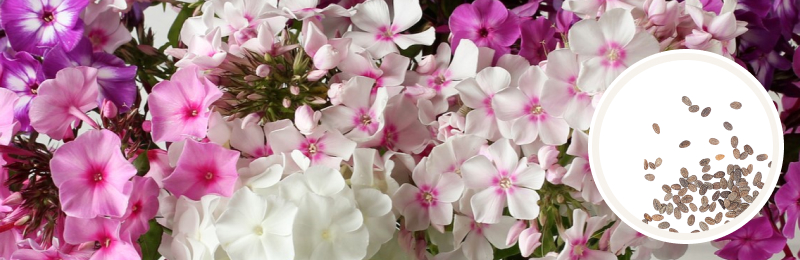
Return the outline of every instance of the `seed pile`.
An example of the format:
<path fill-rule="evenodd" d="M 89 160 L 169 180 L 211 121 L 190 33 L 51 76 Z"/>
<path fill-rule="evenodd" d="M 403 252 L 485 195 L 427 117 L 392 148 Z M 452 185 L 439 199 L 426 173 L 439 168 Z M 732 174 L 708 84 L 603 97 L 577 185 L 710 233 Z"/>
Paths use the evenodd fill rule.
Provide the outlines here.
<path fill-rule="evenodd" d="M 754 167 L 767 168 L 771 167 L 771 162 L 762 163 L 770 157 L 766 154 L 755 154 L 754 148 L 750 144 L 739 145 L 739 137 L 732 135 L 730 139 L 732 148 L 731 152 L 720 151 L 719 154 L 698 158 L 698 166 L 688 166 L 682 167 L 676 183 L 665 183 L 661 187 L 665 197 L 653 199 L 653 211 L 644 214 L 643 223 L 657 222 L 656 227 L 671 232 L 695 233 L 708 230 L 714 225 L 727 223 L 732 218 L 736 217 L 749 208 L 750 204 L 758 197 L 759 191 L 754 188 L 763 189 L 762 172 L 756 172 L 752 177 L 752 181 L 748 181 L 746 177 L 754 172 Z M 655 171 L 662 163 L 662 159 L 658 158 L 654 161 L 644 160 L 643 168 L 647 171 Z M 670 222 L 683 219 L 684 215 L 689 215 L 684 219 L 691 230 L 678 231 L 678 226 L 671 226 Z M 720 161 L 726 158 L 732 162 L 722 169 L 712 169 L 711 158 Z M 700 107 L 692 102 L 689 97 L 683 96 L 682 103 L 689 107 L 689 111 L 693 113 L 700 111 Z M 724 130 L 723 135 L 734 131 L 731 122 L 722 122 Z M 677 145 L 681 149 L 690 149 L 691 140 L 684 140 Z M 740 102 L 736 101 L 730 104 L 731 109 L 738 110 L 743 106 Z M 711 110 L 709 106 L 701 111 L 701 117 L 709 117 Z M 651 172 L 644 175 L 645 179 L 651 182 L 655 180 L 655 174 Z M 720 144 L 719 139 L 713 137 L 708 139 L 710 145 L 715 146 Z M 656 122 L 652 126 L 655 133 L 660 135 L 660 126 Z M 664 173 L 660 179 L 672 179 L 671 173 Z M 755 161 L 745 162 L 750 155 L 755 156 Z M 689 171 L 697 171 L 702 172 L 693 174 Z"/>

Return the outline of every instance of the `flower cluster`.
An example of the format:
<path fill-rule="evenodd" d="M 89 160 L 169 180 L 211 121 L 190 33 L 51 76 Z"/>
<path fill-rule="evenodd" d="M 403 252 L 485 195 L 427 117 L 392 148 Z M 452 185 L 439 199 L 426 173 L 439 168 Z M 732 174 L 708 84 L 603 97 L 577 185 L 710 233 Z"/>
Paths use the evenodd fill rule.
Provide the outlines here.
<path fill-rule="evenodd" d="M 171 1 L 5 0 L 0 3 L 0 52 L 0 236 L 0 259 L 313 259 L 567 259 L 674 259 L 683 255 L 688 247 L 649 239 L 623 223 L 606 206 L 595 185 L 588 162 L 588 131 L 595 105 L 607 87 L 623 70 L 649 55 L 672 49 L 700 49 L 734 59 L 757 75 L 766 88 L 783 98 L 782 117 L 788 135 L 797 140 L 800 61 L 790 64 L 798 15 L 794 1 L 779 1 L 774 5 L 753 1 L 648 1 L 544 0 L 517 1 L 351 0 L 227 0 Z M 718 256 L 729 259 L 765 259 L 782 250 L 793 258 L 786 245 L 800 216 L 800 167 L 793 163 L 780 190 L 758 218 L 718 242 Z M 164 46 L 154 46 L 152 31 L 144 27 L 144 8 L 167 3 L 179 13 Z"/>

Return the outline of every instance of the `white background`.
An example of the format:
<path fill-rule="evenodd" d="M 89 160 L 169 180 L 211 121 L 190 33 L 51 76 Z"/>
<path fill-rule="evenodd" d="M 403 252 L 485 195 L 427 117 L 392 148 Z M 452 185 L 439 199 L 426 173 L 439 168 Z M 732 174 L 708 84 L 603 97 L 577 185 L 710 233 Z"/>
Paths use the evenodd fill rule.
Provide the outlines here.
<path fill-rule="evenodd" d="M 174 10 L 168 8 L 165 12 L 159 7 L 150 7 L 145 12 L 145 23 L 147 28 L 152 28 L 155 34 L 155 42 L 157 46 L 166 42 L 168 29 L 177 14 Z M 718 249 L 707 243 L 689 245 L 688 251 L 681 259 L 697 260 L 712 259 L 719 259 L 713 253 Z M 800 249 L 800 239 L 794 239 L 788 243 L 795 253 Z M 637 168 L 638 172 L 631 173 L 639 179 L 643 180 L 643 168 Z M 779 253 L 774 255 L 771 259 L 778 260 L 783 258 L 783 254 Z M 730 140 L 720 140 L 722 145 L 729 143 Z M 697 97 L 692 99 L 699 103 L 703 98 Z M 734 125 L 734 129 L 738 131 L 738 128 L 743 128 L 743 126 Z M 712 110 L 712 116 L 721 109 Z M 634 166 L 638 165 L 635 159 L 631 162 Z M 662 127 L 662 136 L 667 130 Z M 661 176 L 657 176 L 656 180 L 662 180 Z M 636 151 L 630 151 L 626 153 L 636 153 Z M 683 216 L 684 220 L 689 216 Z M 649 100 L 658 99 L 654 97 Z M 649 202 L 652 204 L 652 197 Z M 695 115 L 699 117 L 699 112 Z M 641 159 L 637 162 L 641 164 Z M 662 168 L 666 167 L 663 163 Z M 643 128 L 650 127 L 646 125 Z M 680 102 L 679 98 L 676 102 Z M 747 107 L 746 103 L 743 107 Z M 699 200 L 699 198 L 694 199 Z"/>

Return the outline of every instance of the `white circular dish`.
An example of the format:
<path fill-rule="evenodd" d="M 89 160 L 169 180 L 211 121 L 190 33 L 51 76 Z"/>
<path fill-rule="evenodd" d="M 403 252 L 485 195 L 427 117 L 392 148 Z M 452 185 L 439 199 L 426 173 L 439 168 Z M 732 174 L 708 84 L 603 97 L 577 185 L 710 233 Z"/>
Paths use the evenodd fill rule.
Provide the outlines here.
<path fill-rule="evenodd" d="M 759 82 L 748 71 L 727 58 L 708 52 L 693 50 L 673 50 L 653 55 L 638 62 L 624 71 L 605 92 L 598 105 L 592 120 L 589 143 L 589 159 L 594 179 L 603 198 L 611 209 L 628 225 L 642 234 L 666 242 L 685 244 L 708 242 L 729 234 L 744 225 L 758 213 L 774 190 L 779 176 L 783 157 L 783 140 L 782 129 L 775 105 Z M 700 161 L 709 157 L 711 169 L 707 173 L 712 175 L 719 170 L 727 173 L 727 164 L 737 164 L 743 167 L 753 164 L 753 172 L 745 177 L 752 190 L 760 193 L 747 209 L 735 218 L 723 217 L 722 223 L 710 225 L 708 231 L 692 233 L 706 217 L 714 218 L 717 212 L 728 212 L 718 205 L 713 213 L 688 210 L 678 221 L 673 215 L 661 214 L 679 233 L 657 228 L 660 221 L 652 221 L 648 224 L 643 223 L 644 213 L 652 215 L 659 213 L 653 207 L 653 198 L 665 204 L 662 185 L 679 184 L 680 169 L 685 166 L 691 174 L 703 181 Z M 731 136 L 738 136 L 738 150 L 744 151 L 744 145 L 749 144 L 755 152 L 744 160 L 734 159 Z M 653 162 L 660 157 L 663 162 L 659 168 L 644 170 L 643 161 Z M 698 105 L 700 111 L 692 113 L 682 101 L 683 96 L 689 97 L 694 105 Z M 758 189 L 752 180 L 757 172 L 762 172 L 763 189 Z M 687 192 L 693 196 L 693 203 L 700 208 L 702 196 L 697 192 Z M 689 147 L 679 149 L 679 144 L 686 139 L 692 143 Z M 739 101 L 743 106 L 737 110 L 730 107 L 733 101 Z M 711 113 L 706 117 L 701 117 L 701 110 L 711 107 Z M 686 221 L 690 215 L 695 215 L 695 223 L 690 227 Z M 763 161 L 757 161 L 758 154 L 767 154 L 769 158 Z M 655 181 L 647 181 L 644 176 L 649 173 L 655 175 Z M 653 123 L 659 124 L 661 134 L 655 134 Z M 710 145 L 709 138 L 719 139 L 719 145 Z M 722 126 L 727 121 L 734 127 L 731 131 Z M 710 199 L 716 190 L 710 189 L 705 195 Z M 715 160 L 718 153 L 726 156 L 721 160 Z M 720 181 L 715 177 L 710 183 Z M 767 166 L 771 160 L 772 167 Z"/>

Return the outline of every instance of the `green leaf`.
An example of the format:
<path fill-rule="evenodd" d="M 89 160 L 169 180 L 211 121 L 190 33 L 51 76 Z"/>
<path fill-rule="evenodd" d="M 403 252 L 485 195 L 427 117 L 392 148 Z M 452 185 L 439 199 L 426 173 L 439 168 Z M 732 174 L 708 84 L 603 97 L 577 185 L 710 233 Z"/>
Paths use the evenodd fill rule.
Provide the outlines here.
<path fill-rule="evenodd" d="M 149 159 L 147 155 L 147 150 L 146 150 L 140 154 L 133 162 L 134 167 L 137 169 L 137 175 L 139 176 L 143 176 L 148 172 L 149 172 L 150 165 L 149 163 Z"/>
<path fill-rule="evenodd" d="M 180 40 L 180 32 L 182 28 L 185 21 L 190 17 L 191 17 L 194 12 L 194 8 L 188 6 L 184 6 L 178 14 L 169 30 L 168 35 L 168 42 L 172 47 L 177 48 L 179 44 Z"/>
<path fill-rule="evenodd" d="M 140 244 L 143 257 L 142 260 L 158 260 L 161 256 L 158 252 L 158 248 L 161 243 L 163 228 L 153 219 L 149 221 L 150 227 L 147 233 L 143 235 L 138 239 L 138 243 Z"/>
<path fill-rule="evenodd" d="M 508 259 L 513 256 L 517 256 L 520 255 L 520 251 L 518 246 L 514 245 L 506 249 L 495 250 L 494 255 L 494 259 Z"/>

